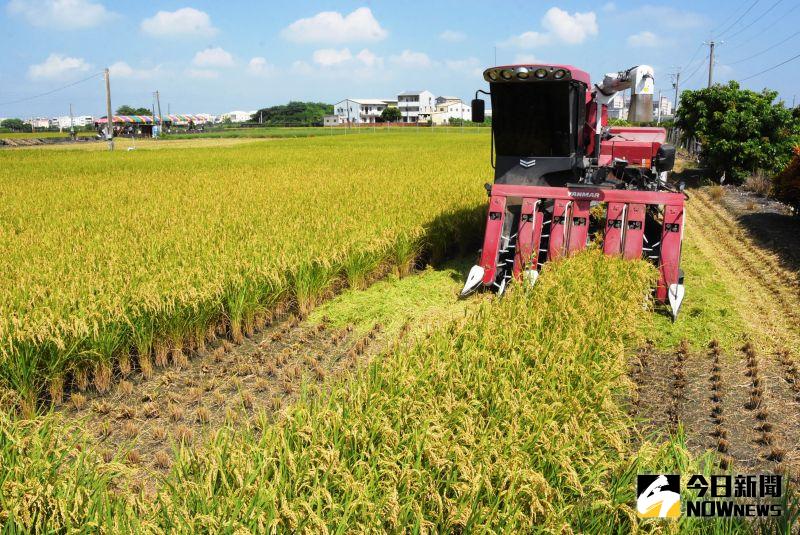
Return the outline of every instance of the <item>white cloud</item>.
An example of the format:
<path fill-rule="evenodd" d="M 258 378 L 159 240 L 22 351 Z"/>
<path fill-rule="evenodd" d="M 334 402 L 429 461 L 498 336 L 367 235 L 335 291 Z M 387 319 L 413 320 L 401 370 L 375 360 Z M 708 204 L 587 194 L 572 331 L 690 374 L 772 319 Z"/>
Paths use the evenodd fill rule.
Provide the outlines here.
<path fill-rule="evenodd" d="M 160 65 L 151 69 L 137 69 L 132 67 L 127 63 L 123 61 L 117 61 L 109 67 L 109 73 L 112 78 L 138 79 L 149 79 L 155 77 L 161 70 Z"/>
<path fill-rule="evenodd" d="M 602 10 L 605 12 L 612 12 L 616 10 L 617 8 L 615 2 L 608 2 L 603 5 Z"/>
<path fill-rule="evenodd" d="M 340 50 L 332 49 L 322 49 L 314 51 L 312 55 L 312 60 L 319 65 L 326 67 L 337 65 L 347 62 L 353 57 L 349 49 L 345 48 Z"/>
<path fill-rule="evenodd" d="M 89 70 L 90 66 L 84 59 L 64 56 L 60 54 L 51 54 L 43 63 L 39 64 L 31 65 L 28 70 L 28 76 L 32 79 L 46 79 L 61 80 L 69 78 L 78 73 L 83 73 Z"/>
<path fill-rule="evenodd" d="M 427 54 L 420 52 L 414 52 L 407 49 L 402 51 L 399 55 L 394 55 L 390 57 L 390 61 L 397 66 L 403 68 L 412 68 L 419 69 L 430 68 L 434 64 Z"/>
<path fill-rule="evenodd" d="M 248 62 L 247 72 L 252 75 L 259 76 L 267 75 L 273 71 L 274 67 L 268 63 L 264 57 L 254 57 Z"/>
<path fill-rule="evenodd" d="M 632 47 L 655 47 L 660 44 L 660 40 L 657 35 L 649 31 L 641 31 L 641 32 L 631 35 L 627 38 L 627 44 Z"/>
<path fill-rule="evenodd" d="M 577 12 L 571 15 L 567 12 L 555 7 L 547 11 L 542 21 L 543 26 L 548 29 L 562 42 L 569 44 L 578 44 L 582 43 L 589 37 L 597 35 L 599 30 L 594 12 L 581 13 Z"/>
<path fill-rule="evenodd" d="M 356 56 L 357 59 L 366 66 L 368 67 L 383 68 L 383 59 L 367 49 L 362 49 Z"/>
<path fill-rule="evenodd" d="M 479 60 L 473 56 L 465 59 L 449 60 L 444 60 L 444 65 L 450 70 L 463 74 L 475 75 L 479 76 L 482 75 L 483 69 Z"/>
<path fill-rule="evenodd" d="M 515 56 L 514 63 L 517 64 L 535 64 L 540 63 L 540 60 L 531 54 L 519 54 Z"/>
<path fill-rule="evenodd" d="M 208 14 L 193 8 L 187 7 L 172 12 L 158 11 L 153 17 L 142 20 L 141 31 L 151 35 L 161 37 L 170 37 L 211 36 L 216 34 L 218 30 L 214 27 Z"/>
<path fill-rule="evenodd" d="M 27 22 L 34 26 L 65 30 L 83 29 L 95 27 L 116 17 L 116 14 L 109 11 L 101 4 L 88 0 L 11 0 L 7 5 L 7 10 L 10 14 L 22 16 Z"/>
<path fill-rule="evenodd" d="M 462 32 L 450 30 L 446 30 L 439 34 L 439 37 L 441 40 L 453 43 L 465 41 L 467 35 Z"/>
<path fill-rule="evenodd" d="M 232 55 L 220 47 L 210 47 L 196 53 L 192 62 L 196 67 L 212 67 L 216 68 L 221 67 L 230 67 L 234 65 L 234 59 Z"/>
<path fill-rule="evenodd" d="M 551 35 L 533 31 L 528 31 L 516 36 L 513 36 L 502 43 L 501 44 L 505 46 L 527 49 L 549 44 L 551 40 Z"/>
<path fill-rule="evenodd" d="M 280 33 L 287 40 L 299 43 L 340 43 L 366 41 L 372 42 L 384 39 L 388 34 L 374 17 L 370 9 L 366 7 L 357 9 L 345 16 L 338 12 L 331 11 L 318 13 L 312 17 L 296 20 Z"/>
<path fill-rule="evenodd" d="M 584 13 L 576 12 L 572 14 L 553 6 L 545 14 L 541 21 L 541 26 L 545 29 L 541 31 L 528 31 L 510 38 L 499 45 L 527 49 L 533 48 L 554 43 L 577 44 L 583 43 L 587 38 L 597 35 L 599 31 L 595 12 L 589 12 Z"/>
<path fill-rule="evenodd" d="M 314 68 L 311 65 L 304 61 L 299 60 L 293 62 L 291 68 L 291 72 L 294 74 L 303 75 L 307 75 L 311 74 L 315 72 Z"/>
<path fill-rule="evenodd" d="M 214 79 L 219 77 L 219 73 L 216 71 L 208 69 L 198 69 L 190 68 L 185 71 L 188 76 L 192 78 L 199 79 Z"/>
<path fill-rule="evenodd" d="M 626 13 L 627 18 L 638 21 L 643 20 L 652 21 L 665 28 L 673 30 L 683 30 L 697 28 L 704 26 L 707 21 L 703 15 L 684 9 L 678 9 L 668 6 L 645 5 L 640 8 Z"/>

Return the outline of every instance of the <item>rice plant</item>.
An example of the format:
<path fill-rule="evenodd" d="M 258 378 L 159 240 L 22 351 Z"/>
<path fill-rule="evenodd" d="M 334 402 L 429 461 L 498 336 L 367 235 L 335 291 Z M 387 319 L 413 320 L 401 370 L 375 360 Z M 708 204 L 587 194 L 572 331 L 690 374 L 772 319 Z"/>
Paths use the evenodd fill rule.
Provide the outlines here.
<path fill-rule="evenodd" d="M 332 291 L 346 284 L 362 288 L 378 269 L 407 274 L 426 243 L 437 243 L 463 225 L 459 214 L 476 212 L 484 203 L 479 185 L 488 165 L 478 149 L 485 137 L 447 138 L 443 136 L 388 134 L 379 138 L 358 136 L 281 140 L 228 147 L 169 149 L 124 153 L 53 150 L 44 159 L 37 150 L 0 152 L 0 191 L 4 192 L 0 215 L 0 381 L 19 392 L 27 415 L 44 399 L 61 401 L 64 389 L 108 391 L 114 379 L 137 370 L 149 378 L 154 366 L 183 365 L 191 352 L 203 350 L 209 336 L 221 335 L 239 341 L 265 322 L 274 308 L 293 306 L 303 316 Z M 482 222 L 477 217 L 467 235 L 480 235 Z M 457 150 L 459 158 L 446 157 Z"/>

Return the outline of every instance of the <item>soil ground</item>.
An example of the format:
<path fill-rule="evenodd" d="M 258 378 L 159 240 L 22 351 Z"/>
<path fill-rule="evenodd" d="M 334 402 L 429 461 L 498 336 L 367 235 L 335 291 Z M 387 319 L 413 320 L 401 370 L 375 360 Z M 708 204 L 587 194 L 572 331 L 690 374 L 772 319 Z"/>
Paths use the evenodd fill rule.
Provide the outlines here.
<path fill-rule="evenodd" d="M 710 450 L 716 452 L 722 466 L 744 473 L 788 471 L 795 483 L 800 482 L 800 351 L 800 220 L 792 216 L 779 204 L 747 194 L 733 188 L 717 189 L 699 188 L 690 191 L 684 253 L 702 258 L 719 291 L 713 298 L 726 302 L 716 310 L 689 305 L 675 327 L 677 333 L 683 331 L 688 342 L 672 347 L 648 347 L 632 359 L 632 377 L 638 385 L 636 411 L 647 434 L 657 434 L 683 427 L 689 448 L 698 456 Z M 725 342 L 720 344 L 715 337 L 721 332 L 712 325 L 704 330 L 692 326 L 695 318 L 711 313 L 726 323 Z M 693 281 L 687 279 L 687 296 L 691 295 Z M 737 322 L 729 321 L 729 316 L 736 316 Z"/>
<path fill-rule="evenodd" d="M 85 422 L 86 429 L 92 430 L 98 446 L 108 461 L 119 459 L 135 469 L 134 477 L 149 491 L 154 491 L 159 474 L 165 473 L 174 458 L 175 448 L 182 444 L 190 447 L 201 442 L 225 423 L 236 423 L 265 415 L 272 419 L 304 389 L 318 388 L 346 378 L 350 372 L 390 346 L 424 333 L 476 304 L 480 300 L 460 301 L 456 298 L 470 263 L 456 260 L 436 270 L 430 268 L 401 279 L 392 275 L 363 290 L 348 290 L 314 310 L 304 321 L 291 314 L 236 345 L 220 339 L 189 360 L 184 367 L 158 369 L 149 380 L 136 373 L 116 384 L 111 394 L 102 395 L 74 394 L 61 410 Z"/>

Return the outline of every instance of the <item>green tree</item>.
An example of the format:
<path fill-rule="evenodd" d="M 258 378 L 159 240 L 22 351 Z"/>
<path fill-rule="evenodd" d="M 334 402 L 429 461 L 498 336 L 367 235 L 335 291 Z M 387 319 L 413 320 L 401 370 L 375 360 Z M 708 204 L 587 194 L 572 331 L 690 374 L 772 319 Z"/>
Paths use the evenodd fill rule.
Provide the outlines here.
<path fill-rule="evenodd" d="M 380 118 L 382 122 L 397 122 L 401 120 L 402 115 L 400 110 L 396 107 L 388 107 L 381 111 Z"/>
<path fill-rule="evenodd" d="M 725 85 L 716 85 L 711 88 L 683 92 L 680 100 L 681 104 L 675 123 L 687 136 L 696 138 L 702 144 L 701 161 L 718 175 L 725 173 L 729 181 L 738 182 L 759 168 L 775 173 L 785 167 L 792 154 L 792 149 L 800 140 L 800 124 L 782 102 L 776 102 L 777 92 L 766 89 L 760 92 L 741 89 L 737 82 L 732 81 Z"/>
<path fill-rule="evenodd" d="M 0 122 L 0 127 L 9 129 L 13 131 L 20 132 L 25 129 L 25 123 L 21 119 L 15 118 L 4 119 L 1 124 Z"/>
<path fill-rule="evenodd" d="M 333 105 L 319 102 L 308 102 L 292 101 L 287 104 L 269 107 L 260 109 L 251 116 L 251 121 L 256 122 L 262 120 L 265 125 L 283 126 L 287 125 L 296 126 L 301 126 L 322 125 L 324 116 L 333 114 Z"/>
<path fill-rule="evenodd" d="M 128 105 L 123 105 L 118 107 L 115 113 L 118 115 L 144 115 L 149 116 L 153 113 L 150 109 L 142 107 L 135 108 Z"/>

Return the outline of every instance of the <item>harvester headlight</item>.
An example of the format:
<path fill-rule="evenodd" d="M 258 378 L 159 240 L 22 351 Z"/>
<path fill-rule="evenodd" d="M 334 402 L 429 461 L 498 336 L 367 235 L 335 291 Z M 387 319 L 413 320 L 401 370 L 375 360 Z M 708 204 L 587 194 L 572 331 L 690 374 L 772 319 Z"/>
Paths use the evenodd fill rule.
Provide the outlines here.
<path fill-rule="evenodd" d="M 539 68 L 534 72 L 534 76 L 537 78 L 542 79 L 546 77 L 547 75 L 547 70 L 543 68 Z"/>
<path fill-rule="evenodd" d="M 525 79 L 529 78 L 529 70 L 524 67 L 520 67 L 516 69 L 517 78 L 521 79 Z"/>
<path fill-rule="evenodd" d="M 554 72 L 553 77 L 556 79 L 561 79 L 566 75 L 566 71 L 563 69 L 559 69 Z"/>
<path fill-rule="evenodd" d="M 511 80 L 513 75 L 511 70 L 507 69 L 503 69 L 501 72 L 501 77 L 506 80 Z"/>
<path fill-rule="evenodd" d="M 489 70 L 488 72 L 488 76 L 491 80 L 496 81 L 498 78 L 497 71 L 495 70 Z"/>

